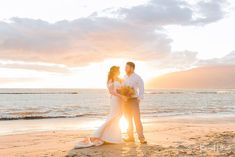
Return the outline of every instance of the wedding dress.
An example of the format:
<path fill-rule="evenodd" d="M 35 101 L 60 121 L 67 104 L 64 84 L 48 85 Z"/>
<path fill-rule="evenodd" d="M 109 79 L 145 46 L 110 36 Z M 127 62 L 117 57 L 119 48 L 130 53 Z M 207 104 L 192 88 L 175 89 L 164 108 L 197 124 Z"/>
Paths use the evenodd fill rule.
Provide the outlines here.
<path fill-rule="evenodd" d="M 117 81 L 115 81 L 113 82 L 108 84 L 108 88 L 111 94 L 110 101 L 110 103 L 111 107 L 110 112 L 106 120 L 102 126 L 96 130 L 92 137 L 88 137 L 81 141 L 75 145 L 75 148 L 85 148 L 89 147 L 102 145 L 104 142 L 111 143 L 122 143 L 122 139 L 120 126 L 119 125 L 119 121 L 122 115 L 121 99 L 118 97 L 112 94 L 113 93 L 115 93 L 117 88 L 121 87 L 121 83 Z"/>

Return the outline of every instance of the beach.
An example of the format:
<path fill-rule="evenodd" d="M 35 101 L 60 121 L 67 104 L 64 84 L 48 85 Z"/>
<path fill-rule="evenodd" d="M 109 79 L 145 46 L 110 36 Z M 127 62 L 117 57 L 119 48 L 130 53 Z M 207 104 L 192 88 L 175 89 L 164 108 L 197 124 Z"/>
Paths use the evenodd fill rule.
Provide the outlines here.
<path fill-rule="evenodd" d="M 235 157 L 235 46 L 234 42 L 235 30 L 235 0 L 128 0 L 66 0 L 1 0 L 0 6 L 0 157 Z"/>
<path fill-rule="evenodd" d="M 133 156 L 201 156 L 228 156 L 232 157 L 235 156 L 235 118 L 232 116 L 181 116 L 177 117 L 163 117 L 144 122 L 144 127 L 146 139 L 148 140 L 148 144 L 144 145 L 139 144 L 137 140 L 135 143 L 111 144 L 106 144 L 102 146 L 82 149 L 73 149 L 75 144 L 84 137 L 89 136 L 93 130 L 70 130 L 32 131 L 32 132 L 3 135 L 0 136 L 0 152 L 1 156 L 8 157 L 56 157 L 97 156 L 113 157 L 126 156 L 126 157 Z M 50 125 L 51 121 L 49 120 L 41 120 L 46 124 Z M 76 119 L 72 118 L 68 121 L 76 123 Z M 16 120 L 11 123 L 18 123 Z M 60 119 L 56 119 L 55 121 L 60 121 Z"/>
<path fill-rule="evenodd" d="M 141 113 L 141 117 L 144 128 L 144 133 L 148 142 L 148 145 L 141 145 L 136 139 L 136 143 L 124 143 L 116 145 L 105 144 L 99 147 L 95 147 L 75 150 L 74 145 L 83 138 L 90 135 L 105 121 L 110 109 L 110 96 L 106 90 L 102 89 L 33 89 L 29 90 L 25 89 L 0 89 L 0 157 L 61 157 L 92 156 L 115 157 L 124 156 L 128 157 L 143 156 L 161 156 L 228 156 L 233 157 L 235 152 L 234 148 L 235 136 L 235 90 L 202 90 L 146 90 L 144 100 L 140 103 Z M 123 134 L 125 138 L 125 129 L 122 128 Z"/>

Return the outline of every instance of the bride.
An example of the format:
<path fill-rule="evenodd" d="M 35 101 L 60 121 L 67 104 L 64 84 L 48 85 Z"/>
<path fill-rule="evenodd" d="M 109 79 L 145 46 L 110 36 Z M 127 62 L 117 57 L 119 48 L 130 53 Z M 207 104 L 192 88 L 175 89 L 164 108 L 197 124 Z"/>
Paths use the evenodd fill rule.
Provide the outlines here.
<path fill-rule="evenodd" d="M 75 148 L 84 148 L 93 146 L 97 146 L 101 145 L 105 143 L 114 143 L 114 144 L 118 143 L 122 143 L 121 129 L 120 129 L 119 125 L 119 121 L 122 115 L 122 100 L 125 100 L 126 98 L 117 93 L 116 90 L 121 87 L 121 79 L 119 78 L 120 72 L 120 68 L 117 66 L 112 66 L 108 74 L 107 87 L 111 95 L 110 100 L 111 109 L 109 114 L 104 124 L 97 130 L 95 132 L 92 137 L 88 137 L 79 142 L 75 145 Z"/>

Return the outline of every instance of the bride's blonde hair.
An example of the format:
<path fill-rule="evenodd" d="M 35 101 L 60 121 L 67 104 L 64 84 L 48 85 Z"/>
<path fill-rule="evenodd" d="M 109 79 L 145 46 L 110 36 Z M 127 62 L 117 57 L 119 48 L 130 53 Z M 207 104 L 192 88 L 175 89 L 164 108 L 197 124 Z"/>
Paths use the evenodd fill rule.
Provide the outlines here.
<path fill-rule="evenodd" d="M 112 83 L 114 80 L 114 76 L 118 73 L 120 72 L 120 67 L 118 66 L 112 66 L 109 71 L 108 73 L 108 77 L 107 82 L 108 84 L 111 80 Z"/>

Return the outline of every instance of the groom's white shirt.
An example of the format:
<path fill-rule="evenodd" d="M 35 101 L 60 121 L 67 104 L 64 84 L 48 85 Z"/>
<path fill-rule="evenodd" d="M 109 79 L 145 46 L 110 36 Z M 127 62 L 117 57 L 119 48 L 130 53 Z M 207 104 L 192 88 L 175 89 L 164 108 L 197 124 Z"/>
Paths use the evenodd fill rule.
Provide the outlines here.
<path fill-rule="evenodd" d="M 142 78 L 138 75 L 135 73 L 131 74 L 130 76 L 126 75 L 125 75 L 123 84 L 127 86 L 130 86 L 134 88 L 136 95 L 137 98 L 142 100 L 144 97 L 144 82 Z"/>

